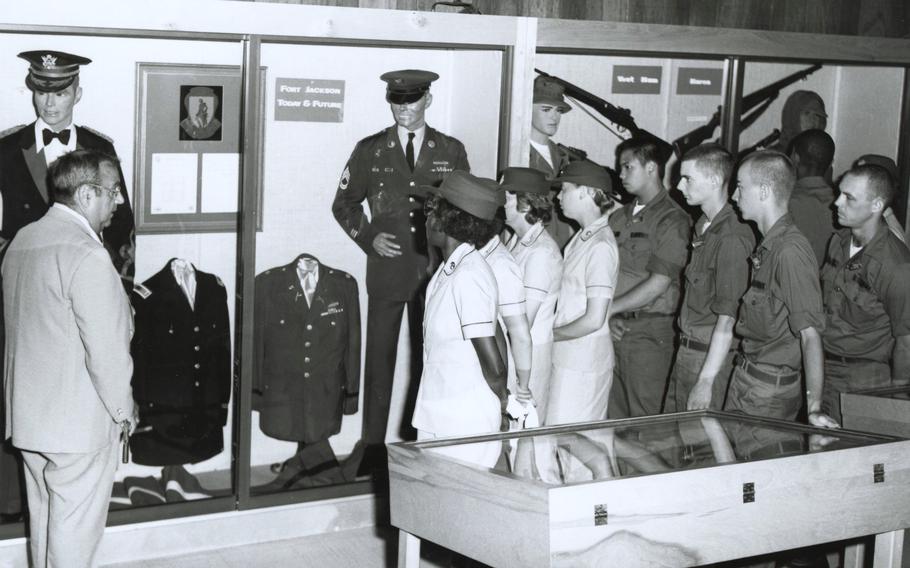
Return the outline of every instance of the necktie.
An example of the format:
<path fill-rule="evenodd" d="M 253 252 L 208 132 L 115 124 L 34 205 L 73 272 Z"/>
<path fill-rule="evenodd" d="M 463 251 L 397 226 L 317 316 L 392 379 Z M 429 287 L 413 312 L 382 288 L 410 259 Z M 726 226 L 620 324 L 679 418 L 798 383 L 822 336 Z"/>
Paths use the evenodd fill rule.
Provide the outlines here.
<path fill-rule="evenodd" d="M 409 131 L 408 136 L 408 141 L 406 145 L 406 159 L 411 172 L 413 172 L 415 165 L 415 161 L 413 140 L 415 136 L 415 133 Z"/>
<path fill-rule="evenodd" d="M 194 271 L 187 267 L 184 271 L 182 277 L 182 285 L 190 305 L 194 310 L 195 290 L 195 278 Z"/>
<path fill-rule="evenodd" d="M 305 275 L 303 281 L 303 290 L 306 301 L 308 306 L 311 306 L 316 288 L 316 284 L 315 275 L 313 271 L 308 271 Z"/>
<path fill-rule="evenodd" d="M 59 132 L 55 132 L 49 129 L 42 129 L 42 136 L 44 145 L 48 145 L 51 141 L 58 138 L 63 145 L 67 145 L 69 141 L 71 133 L 69 129 L 65 129 Z"/>

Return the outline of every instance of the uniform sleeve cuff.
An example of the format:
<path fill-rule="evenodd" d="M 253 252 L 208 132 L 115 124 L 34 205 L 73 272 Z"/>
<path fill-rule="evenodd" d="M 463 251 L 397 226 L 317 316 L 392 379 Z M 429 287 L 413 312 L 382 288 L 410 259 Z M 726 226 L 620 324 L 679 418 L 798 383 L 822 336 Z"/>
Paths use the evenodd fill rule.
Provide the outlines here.
<path fill-rule="evenodd" d="M 469 339 L 485 337 L 493 337 L 495 334 L 495 322 L 489 321 L 491 322 L 480 322 L 462 325 L 462 331 L 464 339 Z"/>

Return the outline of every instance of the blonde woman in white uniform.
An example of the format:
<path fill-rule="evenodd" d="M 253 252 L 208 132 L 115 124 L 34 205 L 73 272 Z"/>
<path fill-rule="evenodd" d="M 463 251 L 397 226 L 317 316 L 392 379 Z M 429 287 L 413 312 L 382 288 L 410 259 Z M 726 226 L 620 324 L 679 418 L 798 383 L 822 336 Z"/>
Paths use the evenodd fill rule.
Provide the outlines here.
<path fill-rule="evenodd" d="M 608 321 L 609 310 L 618 276 L 618 252 L 613 233 L 608 224 L 608 213 L 612 207 L 612 184 L 608 172 L 602 167 L 590 162 L 572 162 L 555 181 L 563 183 L 558 198 L 565 215 L 577 221 L 582 227 L 569 242 L 564 251 L 564 267 L 555 320 L 552 375 L 547 425 L 605 419 L 612 380 L 614 356 Z"/>
<path fill-rule="evenodd" d="M 442 250 L 445 259 L 428 284 L 423 332 L 424 336 L 423 369 L 412 424 L 418 430 L 418 440 L 496 432 L 503 428 L 503 415 L 507 401 L 505 364 L 496 341 L 498 290 L 493 272 L 476 248 L 486 243 L 495 231 L 493 220 L 504 200 L 496 182 L 456 170 L 445 179 L 439 188 L 423 187 L 426 191 L 439 197 L 428 199 L 427 216 L 428 242 Z M 500 454 L 500 441 L 480 444 L 434 448 L 439 453 L 492 468 Z"/>
<path fill-rule="evenodd" d="M 540 419 L 545 422 L 549 397 L 553 342 L 553 327 L 557 297 L 560 289 L 563 271 L 563 259 L 557 243 L 544 227 L 553 217 L 553 203 L 550 195 L 551 183 L 542 172 L 531 168 L 512 167 L 504 170 L 501 187 L 505 192 L 505 220 L 514 233 L 506 246 L 522 271 L 526 302 L 526 316 L 529 323 L 532 351 L 529 390 L 525 394 L 520 379 L 516 388 L 521 401 L 523 396 L 532 396 Z"/>

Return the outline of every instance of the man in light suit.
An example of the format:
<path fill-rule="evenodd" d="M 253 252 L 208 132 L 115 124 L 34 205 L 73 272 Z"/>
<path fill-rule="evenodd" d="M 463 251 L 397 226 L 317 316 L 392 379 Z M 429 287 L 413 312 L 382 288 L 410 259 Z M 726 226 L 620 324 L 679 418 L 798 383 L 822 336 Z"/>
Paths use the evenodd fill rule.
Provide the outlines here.
<path fill-rule="evenodd" d="M 117 159 L 95 151 L 77 150 L 62 156 L 50 166 L 48 178 L 54 203 L 43 218 L 22 228 L 9 246 L 2 267 L 6 341 L 4 383 L 7 434 L 23 455 L 29 510 L 30 556 L 34 567 L 95 567 L 95 554 L 103 532 L 118 454 L 118 434 L 136 425 L 136 410 L 130 385 L 132 362 L 129 352 L 132 322 L 130 307 L 118 275 L 99 236 L 122 201 Z"/>

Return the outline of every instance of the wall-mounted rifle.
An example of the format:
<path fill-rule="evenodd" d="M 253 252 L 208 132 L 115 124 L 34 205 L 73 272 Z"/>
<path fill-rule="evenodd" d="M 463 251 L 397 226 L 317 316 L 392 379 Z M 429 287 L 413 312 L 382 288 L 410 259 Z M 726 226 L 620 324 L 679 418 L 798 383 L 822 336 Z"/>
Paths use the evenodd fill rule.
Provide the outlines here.
<path fill-rule="evenodd" d="M 539 75 L 549 78 L 563 86 L 565 90 L 565 95 L 577 103 L 582 103 L 592 109 L 624 131 L 628 132 L 633 138 L 643 138 L 651 140 L 656 143 L 664 162 L 669 158 L 673 150 L 669 143 L 649 132 L 638 127 L 629 109 L 618 107 L 599 97 L 561 78 L 546 73 L 538 69 L 534 69 Z"/>
<path fill-rule="evenodd" d="M 787 76 L 747 95 L 742 98 L 742 113 L 740 119 L 741 130 L 744 130 L 758 119 L 778 96 L 783 89 L 798 81 L 802 80 L 822 68 L 822 64 L 815 64 L 807 68 Z M 715 129 L 720 125 L 721 108 L 720 106 L 708 123 L 689 132 L 673 142 L 673 150 L 678 158 L 682 157 L 687 151 L 704 142 L 713 136 Z"/>

